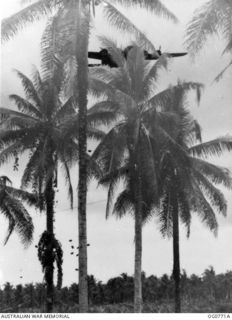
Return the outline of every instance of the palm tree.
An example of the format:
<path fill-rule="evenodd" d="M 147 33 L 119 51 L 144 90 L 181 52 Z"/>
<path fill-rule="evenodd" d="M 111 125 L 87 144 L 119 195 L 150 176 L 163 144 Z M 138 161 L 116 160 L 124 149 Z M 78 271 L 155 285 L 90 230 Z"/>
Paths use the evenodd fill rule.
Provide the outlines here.
<path fill-rule="evenodd" d="M 75 94 L 79 107 L 79 127 L 78 131 L 79 141 L 79 173 L 78 196 L 79 243 L 80 247 L 79 256 L 79 303 L 81 312 L 87 312 L 88 308 L 87 275 L 87 251 L 86 246 L 87 242 L 86 227 L 86 205 L 87 183 L 86 137 L 87 133 L 87 101 L 88 79 L 88 44 L 90 24 L 90 9 L 92 3 L 93 13 L 95 13 L 95 5 L 102 4 L 104 13 L 110 24 L 121 30 L 133 33 L 144 39 L 148 46 L 154 50 L 153 46 L 127 17 L 122 14 L 114 5 L 119 4 L 128 7 L 137 6 L 149 10 L 153 13 L 163 16 L 177 22 L 176 17 L 164 6 L 160 0 L 138 0 L 134 1 L 130 0 L 115 0 L 110 3 L 105 0 L 99 1 L 91 0 L 87 1 L 83 0 L 72 0 L 68 1 L 62 0 L 39 0 L 2 22 L 2 39 L 6 40 L 10 38 L 22 28 L 25 24 L 33 22 L 39 19 L 43 16 L 52 13 L 54 9 L 58 10 L 57 15 L 58 19 L 53 20 L 53 26 L 57 26 L 58 30 L 64 32 L 67 36 L 67 21 L 71 22 L 68 29 L 68 43 L 63 48 L 74 48 L 74 53 L 75 61 L 79 67 L 76 77 Z M 53 28 L 54 33 L 57 28 Z M 53 45 L 57 44 L 54 40 Z M 52 39 L 57 39 L 53 36 Z"/>
<path fill-rule="evenodd" d="M 10 99 L 14 101 L 19 111 L 15 111 L 10 109 L 0 108 L 0 113 L 7 116 L 4 122 L 5 127 L 0 134 L 0 144 L 1 146 L 0 161 L 4 162 L 13 157 L 17 157 L 26 152 L 30 152 L 29 156 L 29 160 L 24 171 L 22 179 L 22 188 L 31 187 L 39 193 L 41 205 L 44 197 L 46 209 L 46 231 L 42 236 L 39 245 L 39 256 L 45 273 L 45 277 L 47 285 L 47 311 L 51 312 L 53 301 L 53 265 L 55 260 L 61 264 L 62 262 L 61 248 L 54 235 L 54 204 L 55 194 L 54 187 L 57 183 L 57 167 L 58 161 L 62 164 L 67 182 L 69 186 L 69 194 L 72 206 L 73 197 L 69 169 L 69 163 L 77 151 L 77 146 L 74 138 L 68 138 L 65 132 L 65 123 L 68 117 L 76 115 L 73 99 L 62 100 L 60 95 L 62 87 L 62 70 L 58 66 L 50 79 L 43 80 L 37 70 L 34 70 L 33 81 L 17 70 L 17 73 L 22 83 L 26 97 L 26 99 L 17 95 L 10 95 Z"/>
<path fill-rule="evenodd" d="M 210 0 L 197 10 L 192 18 L 189 23 L 186 31 L 185 40 L 189 52 L 190 52 L 194 55 L 201 50 L 205 43 L 208 38 L 213 35 L 221 34 L 223 38 L 226 42 L 226 46 L 223 53 L 231 52 L 232 48 L 232 36 L 231 25 L 232 5 L 231 1 L 225 0 Z M 232 65 L 232 60 L 222 71 L 216 78 L 216 80 L 219 80 L 226 70 Z"/>
<path fill-rule="evenodd" d="M 169 135 L 160 141 L 160 172 L 161 208 L 159 213 L 161 224 L 161 231 L 164 236 L 173 236 L 173 275 L 175 283 L 175 312 L 181 312 L 180 283 L 180 266 L 179 243 L 179 219 L 187 226 L 189 236 L 191 217 L 191 212 L 197 213 L 205 225 L 216 234 L 218 226 L 214 209 L 225 216 L 227 208 L 226 201 L 221 191 L 214 186 L 216 184 L 221 184 L 228 188 L 232 188 L 232 178 L 228 170 L 214 165 L 202 159 L 208 156 L 221 155 L 224 151 L 228 151 L 232 150 L 232 137 L 224 137 L 203 143 L 201 141 L 201 135 L 199 125 L 191 116 L 185 105 L 186 100 L 181 90 L 175 90 L 174 98 L 171 100 L 166 112 L 170 111 L 175 114 L 175 123 L 165 129 Z"/>
<path fill-rule="evenodd" d="M 151 214 L 154 207 L 158 201 L 157 177 L 158 169 L 157 162 L 153 155 L 159 152 L 156 142 L 159 135 L 164 134 L 165 121 L 172 119 L 171 113 L 162 113 L 162 106 L 166 104 L 166 101 L 173 98 L 173 90 L 169 88 L 156 94 L 154 88 L 161 69 L 167 67 L 167 59 L 164 55 L 156 64 L 145 62 L 142 49 L 135 45 L 128 54 L 127 61 L 123 58 L 120 51 L 112 41 L 104 39 L 104 44 L 119 67 L 116 71 L 101 67 L 91 71 L 90 89 L 96 94 L 103 94 L 108 97 L 108 104 L 115 108 L 115 112 L 120 119 L 108 133 L 96 149 L 93 156 L 103 171 L 104 177 L 100 182 L 108 187 L 108 197 L 106 215 L 108 217 L 113 199 L 114 192 L 119 180 L 123 180 L 125 187 L 118 197 L 114 205 L 113 213 L 121 217 L 128 212 L 132 213 L 135 220 L 135 255 L 134 286 L 134 312 L 141 312 L 142 306 L 141 265 L 142 257 L 142 225 Z M 185 83 L 176 86 L 185 92 L 192 89 L 196 90 L 200 93 L 201 85 L 194 83 Z M 156 129 L 152 133 L 151 127 Z"/>
<path fill-rule="evenodd" d="M 62 275 L 62 251 L 60 243 L 55 239 L 54 232 L 54 209 L 55 191 L 54 189 L 57 185 L 57 175 L 58 163 L 61 163 L 68 186 L 68 194 L 70 199 L 71 207 L 73 206 L 73 192 L 69 168 L 78 161 L 78 140 L 77 129 L 79 121 L 79 116 L 74 97 L 65 98 L 63 90 L 64 88 L 63 66 L 58 62 L 51 67 L 47 66 L 42 77 L 36 68 L 33 74 L 33 81 L 17 70 L 17 73 L 22 82 L 26 97 L 26 99 L 16 95 L 10 95 L 10 99 L 14 101 L 19 111 L 14 111 L 10 109 L 0 108 L 0 114 L 5 115 L 4 128 L 0 134 L 0 162 L 4 162 L 12 157 L 16 157 L 16 165 L 19 156 L 29 150 L 29 160 L 24 171 L 22 179 L 22 188 L 31 187 L 39 194 L 41 209 L 45 200 L 46 207 L 47 229 L 42 235 L 38 247 L 38 255 L 45 273 L 45 277 L 47 284 L 47 310 L 52 311 L 53 281 L 53 265 L 56 261 L 58 269 L 58 287 L 61 287 Z M 103 123 L 105 125 L 115 119 L 115 113 L 103 103 L 98 102 L 88 110 L 87 138 L 98 140 L 104 136 L 104 132 L 94 127 Z M 88 179 L 93 176 L 99 180 L 100 172 L 96 164 L 91 160 L 90 156 L 86 155 L 87 163 L 88 167 L 87 174 Z"/>
<path fill-rule="evenodd" d="M 22 203 L 23 201 L 28 205 L 32 206 L 36 206 L 38 202 L 37 198 L 34 194 L 18 189 L 12 187 L 12 183 L 10 179 L 6 176 L 0 176 L 0 211 L 6 218 L 9 222 L 8 232 L 4 244 L 6 244 L 14 229 L 18 234 L 23 244 L 27 245 L 31 243 L 33 236 L 33 232 L 34 228 L 32 220 L 28 212 Z"/>

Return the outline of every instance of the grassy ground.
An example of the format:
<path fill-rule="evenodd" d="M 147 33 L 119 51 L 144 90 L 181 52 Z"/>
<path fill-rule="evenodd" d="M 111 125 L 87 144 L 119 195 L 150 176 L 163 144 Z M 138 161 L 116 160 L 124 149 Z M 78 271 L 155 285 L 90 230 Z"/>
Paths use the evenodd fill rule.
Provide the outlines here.
<path fill-rule="evenodd" d="M 212 303 L 207 303 L 200 300 L 189 303 L 187 302 L 182 302 L 182 313 L 232 313 L 232 302 L 228 303 Z M 133 303 L 121 303 L 119 304 L 112 304 L 97 306 L 89 306 L 89 313 L 133 313 Z M 143 313 L 174 313 L 174 303 L 171 301 L 167 301 L 158 304 L 154 303 L 144 303 L 143 308 Z M 78 313 L 79 311 L 78 305 L 69 306 L 61 305 L 57 305 L 54 309 L 54 313 Z M 28 313 L 38 313 L 45 312 L 45 310 L 37 309 L 23 308 L 19 308 L 16 310 L 3 310 L 0 312 L 7 312 L 11 313 L 15 312 Z"/>
<path fill-rule="evenodd" d="M 215 312 L 223 313 L 232 313 L 232 303 L 220 303 L 216 304 L 214 303 L 210 304 L 206 304 L 202 302 L 196 303 L 182 303 L 182 313 L 217 313 Z M 90 312 L 105 313 L 133 313 L 133 304 L 127 304 L 123 303 L 123 304 L 99 306 L 90 307 Z M 143 307 L 143 313 L 174 313 L 174 304 L 171 302 L 164 302 L 166 303 L 159 304 L 145 303 Z"/>

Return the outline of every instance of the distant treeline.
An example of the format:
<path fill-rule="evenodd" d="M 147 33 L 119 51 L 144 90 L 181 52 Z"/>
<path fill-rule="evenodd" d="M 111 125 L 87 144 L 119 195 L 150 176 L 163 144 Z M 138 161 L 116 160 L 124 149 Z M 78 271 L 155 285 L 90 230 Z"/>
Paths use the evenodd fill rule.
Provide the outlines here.
<path fill-rule="evenodd" d="M 192 305 L 196 304 L 205 305 L 212 305 L 216 303 L 230 303 L 232 296 L 232 271 L 216 275 L 214 270 L 211 266 L 200 276 L 193 274 L 189 277 L 184 270 L 181 275 L 182 301 L 184 305 Z M 45 312 L 45 303 L 46 289 L 44 284 L 38 283 L 13 286 L 8 282 L 0 288 L 0 312 Z M 93 306 L 102 306 L 118 304 L 129 304 L 133 302 L 133 277 L 124 273 L 117 277 L 109 279 L 106 284 L 96 280 L 94 276 L 88 276 L 89 296 L 89 304 Z M 144 272 L 142 276 L 143 290 L 143 298 L 145 305 L 153 303 L 156 305 L 168 303 L 172 303 L 174 296 L 174 282 L 172 277 L 165 274 L 160 278 L 153 276 L 146 277 Z M 59 290 L 55 289 L 55 312 L 78 312 L 78 284 L 73 284 L 68 287 L 64 287 Z"/>

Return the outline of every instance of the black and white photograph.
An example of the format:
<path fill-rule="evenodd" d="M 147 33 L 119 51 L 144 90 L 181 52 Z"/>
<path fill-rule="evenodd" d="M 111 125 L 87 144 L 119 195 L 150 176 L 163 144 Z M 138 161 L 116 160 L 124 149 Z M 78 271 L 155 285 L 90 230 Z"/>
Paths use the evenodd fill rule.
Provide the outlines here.
<path fill-rule="evenodd" d="M 15 318 L 29 316 L 65 318 L 90 314 L 140 314 L 155 317 L 180 313 L 197 317 L 205 313 L 205 318 L 232 317 L 232 0 L 1 0 L 1 91 L 0 114 L 0 314 L 3 318 L 11 315 Z"/>

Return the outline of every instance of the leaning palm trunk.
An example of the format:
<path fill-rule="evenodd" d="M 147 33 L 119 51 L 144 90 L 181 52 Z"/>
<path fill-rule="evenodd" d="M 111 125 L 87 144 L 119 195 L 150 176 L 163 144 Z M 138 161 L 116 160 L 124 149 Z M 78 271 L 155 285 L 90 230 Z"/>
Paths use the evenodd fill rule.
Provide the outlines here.
<path fill-rule="evenodd" d="M 173 261 L 174 259 L 173 268 L 173 276 L 175 284 L 175 310 L 176 314 L 181 312 L 181 308 L 180 287 L 180 265 L 179 244 L 179 221 L 178 208 L 178 204 L 177 199 L 173 199 Z"/>
<path fill-rule="evenodd" d="M 46 209 L 46 218 L 47 216 L 46 225 L 48 237 L 50 239 L 49 244 L 47 248 L 47 255 L 48 259 L 45 271 L 45 279 L 47 288 L 46 303 L 46 312 L 52 312 L 53 310 L 53 303 L 54 289 L 53 276 L 54 272 L 53 259 L 53 251 L 52 240 L 54 237 L 54 227 L 53 229 L 54 221 L 54 197 L 53 180 L 51 177 L 47 185 L 45 193 Z"/>
<path fill-rule="evenodd" d="M 78 125 L 79 147 L 79 171 L 78 194 L 78 215 L 79 237 L 79 311 L 83 313 L 88 311 L 88 296 L 87 273 L 87 239 L 86 216 L 87 181 L 87 161 L 86 157 L 87 141 L 87 103 L 88 81 L 88 45 L 89 23 L 89 18 L 88 5 L 80 0 L 76 0 L 77 10 L 77 24 L 76 29 L 77 33 L 76 52 L 76 59 L 78 67 L 77 80 L 77 96 L 76 96 L 79 109 L 79 121 Z"/>

